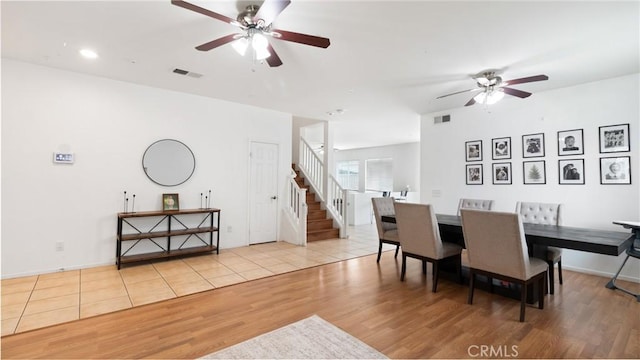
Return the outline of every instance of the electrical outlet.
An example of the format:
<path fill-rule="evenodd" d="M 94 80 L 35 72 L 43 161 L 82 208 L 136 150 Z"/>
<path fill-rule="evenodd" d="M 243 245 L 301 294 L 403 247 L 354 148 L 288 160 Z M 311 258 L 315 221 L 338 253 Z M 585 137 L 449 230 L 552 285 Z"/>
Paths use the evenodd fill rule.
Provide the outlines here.
<path fill-rule="evenodd" d="M 442 195 L 442 191 L 437 189 L 433 189 L 435 190 L 432 190 L 432 196 L 435 197 L 441 197 Z"/>
<path fill-rule="evenodd" d="M 233 229 L 232 226 L 227 226 L 227 232 L 230 233 L 231 233 Z"/>
<path fill-rule="evenodd" d="M 56 251 L 64 251 L 64 242 L 60 241 L 57 241 L 55 245 Z"/>

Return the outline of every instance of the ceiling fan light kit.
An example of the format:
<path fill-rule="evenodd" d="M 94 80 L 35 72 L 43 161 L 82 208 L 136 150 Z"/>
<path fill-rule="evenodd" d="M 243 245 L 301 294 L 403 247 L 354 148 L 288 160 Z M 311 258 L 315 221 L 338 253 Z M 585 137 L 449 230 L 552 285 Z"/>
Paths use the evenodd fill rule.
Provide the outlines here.
<path fill-rule="evenodd" d="M 281 60 L 269 42 L 267 37 L 323 48 L 327 48 L 330 44 L 330 40 L 326 38 L 276 29 L 272 29 L 272 23 L 275 19 L 291 2 L 290 0 L 265 0 L 262 6 L 250 5 L 237 16 L 236 20 L 184 1 L 172 0 L 172 4 L 230 24 L 240 28 L 244 33 L 227 35 L 196 47 L 199 51 L 208 51 L 228 43 L 232 43 L 232 47 L 243 57 L 249 48 L 255 60 L 265 60 L 271 68 L 283 65 Z"/>
<path fill-rule="evenodd" d="M 492 105 L 496 103 L 501 100 L 504 96 L 504 92 L 499 89 L 491 89 L 480 93 L 473 98 L 475 102 L 481 104 Z"/>
<path fill-rule="evenodd" d="M 488 105 L 492 105 L 504 98 L 505 93 L 514 96 L 521 98 L 529 97 L 531 93 L 508 87 L 506 85 L 511 85 L 531 82 L 548 80 L 548 75 L 539 75 L 505 81 L 503 81 L 501 77 L 497 75 L 495 70 L 486 70 L 472 77 L 476 80 L 477 88 L 460 91 L 437 97 L 437 99 L 468 92 L 482 91 L 467 102 L 464 106 L 469 106 L 478 103 Z"/>

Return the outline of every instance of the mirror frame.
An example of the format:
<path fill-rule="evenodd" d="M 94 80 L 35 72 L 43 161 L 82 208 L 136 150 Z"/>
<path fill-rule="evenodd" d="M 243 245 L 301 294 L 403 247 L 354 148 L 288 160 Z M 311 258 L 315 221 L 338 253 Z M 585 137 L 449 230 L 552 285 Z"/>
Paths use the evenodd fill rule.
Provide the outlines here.
<path fill-rule="evenodd" d="M 195 155 L 187 145 L 180 141 L 173 139 L 162 139 L 156 141 L 149 145 L 143 154 L 142 161 L 142 168 L 147 177 L 153 182 L 159 185 L 164 186 L 171 187 L 180 185 L 190 179 L 195 171 L 196 163 Z M 145 159 L 149 160 L 148 155 L 149 157 L 158 146 L 167 142 L 177 143 L 189 152 L 184 154 L 190 154 L 190 158 L 186 158 L 192 162 L 189 174 L 182 177 L 174 182 L 167 183 L 167 179 L 158 179 L 158 174 L 152 175 L 145 164 Z M 171 164 L 163 164 L 168 168 L 175 167 L 176 163 Z"/>

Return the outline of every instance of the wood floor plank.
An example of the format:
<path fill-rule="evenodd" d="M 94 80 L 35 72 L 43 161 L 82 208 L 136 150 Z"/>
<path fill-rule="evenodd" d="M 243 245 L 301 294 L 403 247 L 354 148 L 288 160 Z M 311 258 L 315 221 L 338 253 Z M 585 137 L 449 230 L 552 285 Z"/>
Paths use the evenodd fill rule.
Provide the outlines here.
<path fill-rule="evenodd" d="M 256 280 L 191 295 L 4 337 L 1 341 L 3 358 L 46 358 L 50 359 L 73 358 L 131 358 L 182 359 L 199 357 L 316 314 L 392 358 L 475 358 L 473 351 L 483 345 L 504 351 L 517 350 L 517 358 L 640 358 L 640 303 L 630 296 L 604 288 L 606 278 L 563 270 L 565 283 L 556 287 L 556 294 L 547 296 L 544 311 L 529 305 L 526 310 L 526 323 L 518 322 L 519 302 L 480 290 L 476 291 L 473 306 L 466 303 L 468 287 L 446 280 L 440 280 L 437 293 L 431 293 L 431 267 L 425 278 L 418 263 L 408 265 L 406 281 L 399 281 L 399 260 L 393 258 L 393 252 L 385 252 L 379 264 L 375 262 L 375 255 L 363 257 Z"/>

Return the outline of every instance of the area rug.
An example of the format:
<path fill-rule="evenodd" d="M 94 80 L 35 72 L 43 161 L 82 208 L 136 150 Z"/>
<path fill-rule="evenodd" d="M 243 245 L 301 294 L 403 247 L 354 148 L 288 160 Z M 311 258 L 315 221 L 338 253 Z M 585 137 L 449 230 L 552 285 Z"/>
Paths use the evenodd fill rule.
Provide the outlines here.
<path fill-rule="evenodd" d="M 389 359 L 373 348 L 316 315 L 264 334 L 203 357 L 200 359 Z"/>

